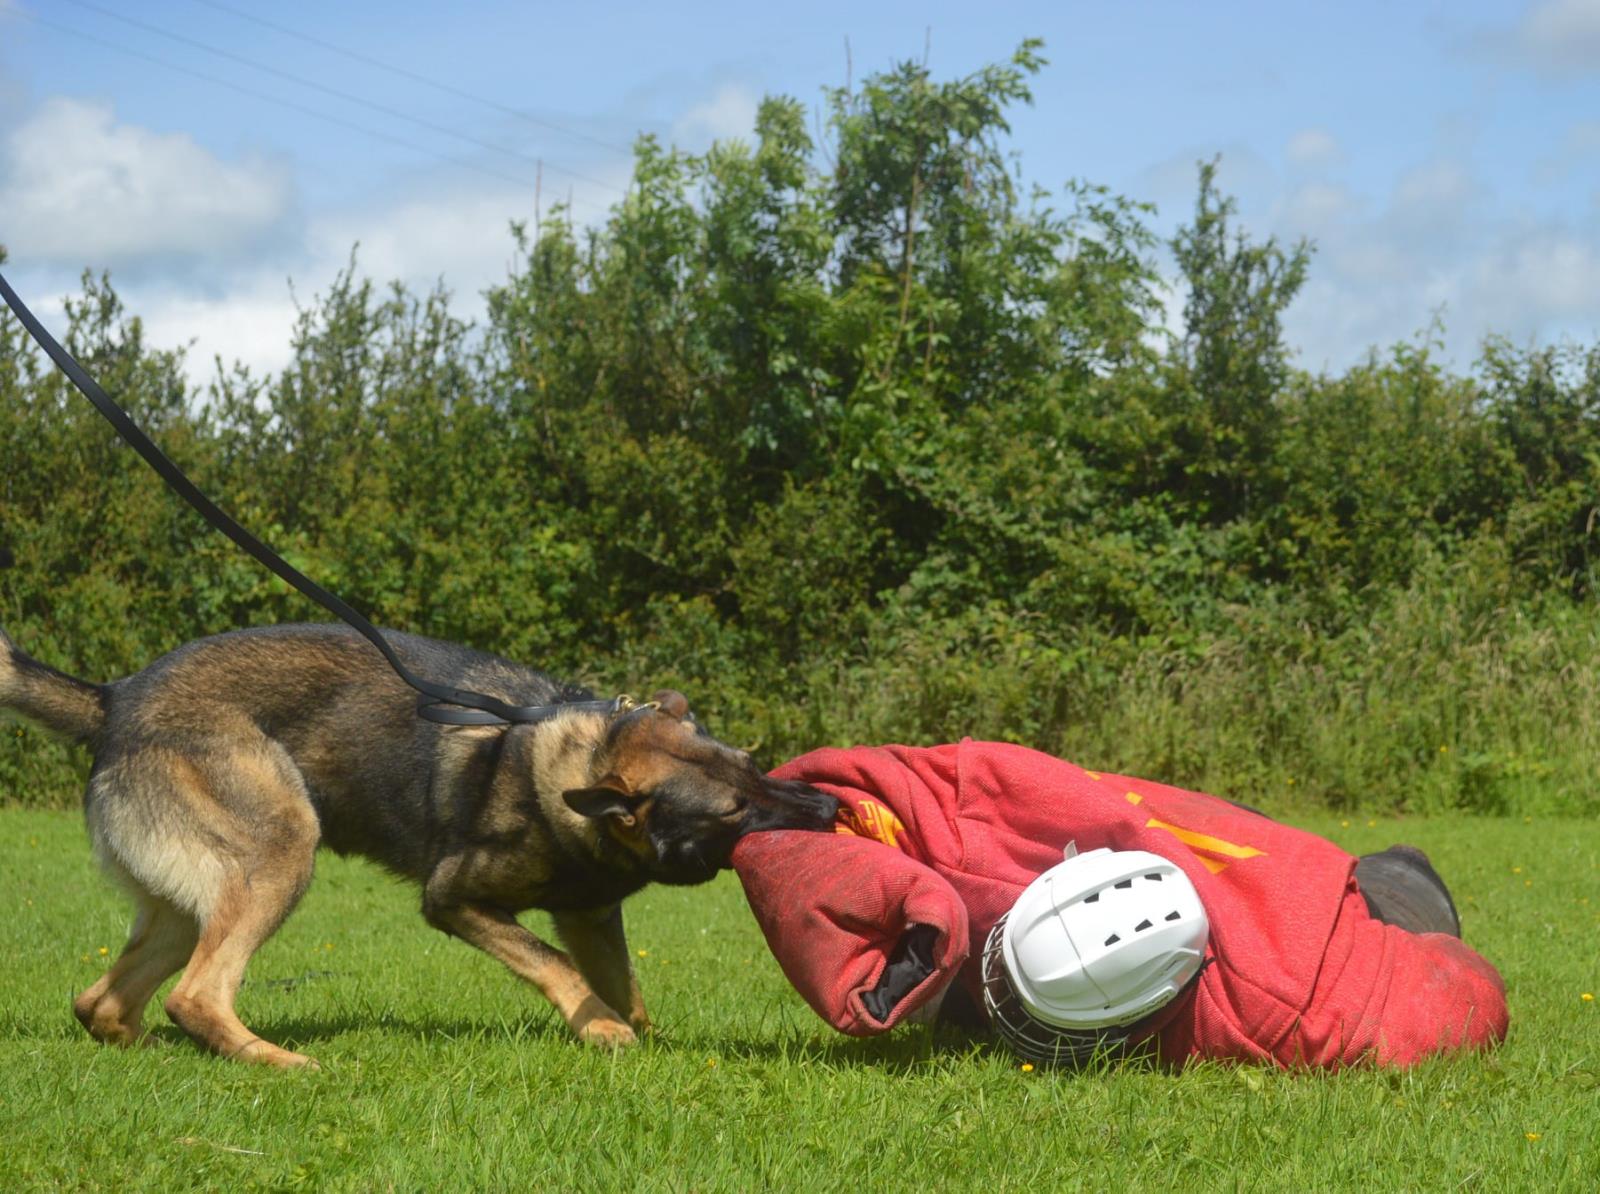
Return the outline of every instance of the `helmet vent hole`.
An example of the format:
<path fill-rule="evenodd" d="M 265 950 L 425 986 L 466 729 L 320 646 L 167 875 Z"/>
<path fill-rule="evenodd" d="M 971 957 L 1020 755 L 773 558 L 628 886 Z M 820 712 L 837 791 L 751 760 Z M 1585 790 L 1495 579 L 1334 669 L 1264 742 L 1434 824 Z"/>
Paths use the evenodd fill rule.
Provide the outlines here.
<path fill-rule="evenodd" d="M 1135 926 L 1135 932 L 1141 932 L 1153 926 L 1151 920 L 1145 919 Z"/>
<path fill-rule="evenodd" d="M 1164 916 L 1164 921 L 1170 922 L 1181 919 L 1181 915 L 1179 911 L 1175 910 Z"/>
<path fill-rule="evenodd" d="M 1097 903 L 1101 895 L 1098 891 L 1085 897 L 1083 903 Z"/>
<path fill-rule="evenodd" d="M 1148 880 L 1160 882 L 1163 876 L 1159 873 L 1150 873 L 1143 876 Z"/>
<path fill-rule="evenodd" d="M 1132 879 L 1125 879 L 1113 884 L 1114 888 L 1119 889 L 1129 889 L 1132 885 Z"/>
<path fill-rule="evenodd" d="M 1118 934 L 1113 934 L 1105 940 L 1104 944 L 1108 947 L 1118 943 L 1121 939 Z"/>

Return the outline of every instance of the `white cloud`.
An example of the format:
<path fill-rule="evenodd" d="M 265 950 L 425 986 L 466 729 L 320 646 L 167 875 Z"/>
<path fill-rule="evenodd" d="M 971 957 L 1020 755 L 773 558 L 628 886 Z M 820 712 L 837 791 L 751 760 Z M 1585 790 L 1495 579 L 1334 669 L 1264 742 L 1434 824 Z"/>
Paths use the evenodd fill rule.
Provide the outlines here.
<path fill-rule="evenodd" d="M 291 211 L 292 189 L 286 168 L 255 157 L 231 164 L 214 157 L 184 134 L 163 134 L 117 122 L 109 104 L 54 97 L 13 130 L 0 147 L 0 205 L 9 247 L 15 257 L 74 264 L 114 265 L 174 257 L 195 258 L 234 253 L 281 230 Z"/>
<path fill-rule="evenodd" d="M 1458 159 L 1435 158 L 1400 175 L 1385 200 L 1369 207 L 1338 188 L 1302 187 L 1274 215 L 1281 239 L 1309 232 L 1319 244 L 1307 285 L 1284 319 L 1286 335 L 1308 368 L 1344 368 L 1373 348 L 1381 349 L 1426 329 L 1436 316 L 1443 319 L 1443 348 L 1454 368 L 1467 369 L 1477 357 L 1485 335 L 1502 335 L 1518 342 L 1551 342 L 1565 335 L 1593 339 L 1600 326 L 1600 235 L 1556 218 L 1510 217 L 1493 206 L 1489 186 Z"/>
<path fill-rule="evenodd" d="M 1530 9 L 1518 30 L 1521 47 L 1531 62 L 1558 71 L 1600 69 L 1600 0 L 1546 0 Z"/>
<path fill-rule="evenodd" d="M 1289 231 L 1292 243 L 1303 236 L 1319 241 L 1337 231 L 1362 210 L 1360 200 L 1345 187 L 1336 183 L 1317 182 L 1300 185 L 1288 194 L 1274 222 Z"/>
<path fill-rule="evenodd" d="M 1343 151 L 1337 140 L 1326 130 L 1318 128 L 1308 128 L 1297 132 L 1291 136 L 1286 147 L 1286 153 L 1290 163 L 1297 167 L 1315 170 L 1340 165 L 1344 159 Z"/>
<path fill-rule="evenodd" d="M 409 189 L 407 197 L 384 205 L 328 211 L 309 222 L 294 248 L 270 261 L 236 260 L 203 285 L 139 280 L 118 287 L 128 307 L 143 318 L 148 342 L 164 348 L 193 343 L 186 363 L 190 380 L 199 387 L 214 378 L 216 356 L 229 368 L 237 360 L 259 376 L 278 371 L 289 362 L 297 302 L 309 305 L 347 264 L 355 246 L 357 274 L 384 283 L 397 279 L 419 295 L 442 282 L 452 293 L 451 310 L 458 318 L 477 320 L 484 314 L 483 291 L 505 280 L 516 250 L 509 226 L 513 219 L 533 220 L 535 199 L 531 191 L 516 191 L 491 182 L 485 188 L 438 189 L 427 195 Z M 572 192 L 573 220 L 579 226 L 601 220 L 616 193 L 591 183 L 576 183 Z M 607 167 L 592 167 L 600 181 L 624 186 L 630 166 L 620 160 Z M 555 199 L 568 200 L 564 185 L 556 195 L 547 190 L 542 205 L 546 215 Z"/>
<path fill-rule="evenodd" d="M 714 141 L 740 138 L 748 140 L 752 135 L 760 98 L 750 89 L 738 84 L 723 84 L 713 97 L 693 107 L 674 122 L 672 136 L 675 143 L 693 148 L 706 148 Z"/>
<path fill-rule="evenodd" d="M 188 378 L 200 389 L 215 375 L 214 360 L 220 356 L 224 369 L 240 363 L 261 377 L 281 369 L 290 356 L 290 338 L 297 311 L 286 279 L 265 272 L 237 280 L 228 291 L 209 298 L 192 292 L 130 287 L 123 297 L 130 309 L 141 316 L 147 342 L 164 349 L 192 344 L 186 360 Z"/>
<path fill-rule="evenodd" d="M 1571 179 L 1581 171 L 1587 172 L 1600 154 L 1600 121 L 1589 120 L 1570 125 L 1556 149 L 1540 158 L 1535 164 L 1532 173 L 1532 180 L 1537 187 L 1554 187 Z"/>
<path fill-rule="evenodd" d="M 488 188 L 415 193 L 391 204 L 330 212 L 315 220 L 307 231 L 307 246 L 318 283 L 338 269 L 358 242 L 360 272 L 381 280 L 397 279 L 424 290 L 440 279 L 471 306 L 482 288 L 503 280 L 514 253 L 509 225 L 514 219 L 533 223 L 536 201 L 531 189 L 514 190 L 490 184 Z M 573 221 L 580 225 L 600 221 L 628 181 L 630 166 L 620 163 L 596 176 L 607 188 L 588 182 L 575 182 L 570 192 Z M 555 201 L 568 202 L 568 187 L 548 187 L 542 199 L 542 213 L 548 215 Z"/>
<path fill-rule="evenodd" d="M 1502 325 L 1519 329 L 1546 324 L 1557 327 L 1581 326 L 1600 327 L 1600 247 L 1561 228 L 1534 228 L 1507 237 L 1476 261 L 1466 284 L 1467 292 L 1487 315 L 1490 326 Z"/>
<path fill-rule="evenodd" d="M 342 212 L 320 221 L 310 230 L 316 259 L 326 268 L 342 260 L 358 242 L 360 271 L 373 277 L 421 282 L 424 286 L 441 279 L 458 291 L 467 279 L 484 280 L 497 272 L 503 275 L 513 253 L 508 224 L 512 218 L 533 219 L 533 197 L 475 194 L 458 197 L 408 200 L 388 210 Z"/>
<path fill-rule="evenodd" d="M 1587 73 L 1600 73 L 1600 0 L 1541 0 L 1529 6 L 1515 26 L 1482 31 L 1470 42 L 1482 53 L 1489 57 L 1550 76 L 1568 76 Z"/>
<path fill-rule="evenodd" d="M 1248 196 L 1268 192 L 1279 185 L 1275 171 L 1267 160 L 1242 143 L 1232 142 L 1220 149 L 1193 149 L 1177 152 L 1137 173 L 1131 193 L 1156 204 L 1169 224 L 1191 222 L 1198 193 L 1199 170 L 1202 163 L 1217 159 L 1216 186 L 1223 195 Z"/>
<path fill-rule="evenodd" d="M 1333 175 L 1303 169 L 1310 160 L 1325 160 L 1329 145 L 1314 137 L 1286 144 L 1283 164 L 1273 171 L 1247 155 L 1225 154 L 1219 186 L 1239 201 L 1239 217 L 1232 223 L 1257 244 L 1273 236 L 1286 252 L 1303 237 L 1316 244 L 1306 283 L 1283 317 L 1285 340 L 1298 363 L 1309 369 L 1343 371 L 1369 354 L 1423 336 L 1438 340 L 1450 368 L 1467 371 L 1479 357 L 1485 336 L 1503 336 L 1518 344 L 1549 344 L 1568 336 L 1587 343 L 1600 339 L 1600 195 L 1592 211 L 1563 215 L 1513 212 L 1500 193 L 1505 184 L 1488 165 L 1474 169 L 1471 144 L 1453 151 L 1446 135 L 1427 157 L 1396 173 L 1377 191 L 1364 190 L 1345 178 L 1349 163 Z M 1140 177 L 1161 198 L 1193 191 L 1193 154 L 1158 162 Z M 1182 333 L 1183 279 L 1166 277 L 1163 294 L 1166 329 Z M 1600 144 L 1600 122 L 1574 123 L 1564 140 L 1568 158 Z M 1190 221 L 1190 211 L 1164 203 L 1167 230 Z"/>
<path fill-rule="evenodd" d="M 380 187 L 373 200 L 303 215 L 296 209 L 287 169 L 258 159 L 220 161 L 184 135 L 164 135 L 116 121 L 109 106 L 60 97 L 43 104 L 0 140 L 0 240 L 11 253 L 10 275 L 50 328 L 64 330 L 59 295 L 75 293 L 80 269 L 108 270 L 127 311 L 143 320 L 147 343 L 160 348 L 187 347 L 186 374 L 199 389 L 214 377 L 216 357 L 227 367 L 240 362 L 260 376 L 286 365 L 297 308 L 326 290 L 358 244 L 357 271 L 381 283 L 397 279 L 419 294 L 442 282 L 453 293 L 452 312 L 465 319 L 482 317 L 484 289 L 503 281 L 515 253 L 509 223 L 569 202 L 573 224 L 597 223 L 628 184 L 632 161 L 624 156 L 584 166 L 592 181 L 572 180 L 553 169 L 546 171 L 543 193 L 435 168 Z"/>
<path fill-rule="evenodd" d="M 1427 218 L 1436 218 L 1442 212 L 1455 212 L 1474 201 L 1480 190 L 1463 163 L 1447 159 L 1437 159 L 1406 171 L 1401 175 L 1394 192 L 1393 203 L 1397 212 Z"/>

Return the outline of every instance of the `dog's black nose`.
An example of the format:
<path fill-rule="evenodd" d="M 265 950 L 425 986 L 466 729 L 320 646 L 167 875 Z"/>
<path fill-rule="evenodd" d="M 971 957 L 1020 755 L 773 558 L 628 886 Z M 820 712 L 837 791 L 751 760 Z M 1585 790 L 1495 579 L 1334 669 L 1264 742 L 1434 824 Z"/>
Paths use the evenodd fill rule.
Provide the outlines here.
<path fill-rule="evenodd" d="M 837 798 L 813 789 L 813 806 L 812 811 L 818 822 L 818 828 L 825 829 L 832 827 L 841 806 L 841 801 Z"/>
<path fill-rule="evenodd" d="M 840 805 L 838 799 L 803 782 L 767 779 L 764 785 L 764 799 L 751 809 L 754 813 L 758 807 L 761 815 L 752 818 L 745 831 L 757 828 L 786 828 L 816 830 L 826 830 L 832 827 Z"/>

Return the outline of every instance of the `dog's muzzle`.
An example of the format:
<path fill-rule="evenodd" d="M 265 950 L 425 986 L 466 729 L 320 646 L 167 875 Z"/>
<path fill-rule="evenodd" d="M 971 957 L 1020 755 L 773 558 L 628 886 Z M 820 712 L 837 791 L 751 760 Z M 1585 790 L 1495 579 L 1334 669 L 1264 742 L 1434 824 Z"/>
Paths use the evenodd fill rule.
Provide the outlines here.
<path fill-rule="evenodd" d="M 752 802 L 741 827 L 741 834 L 772 829 L 788 829 L 826 831 L 832 828 L 840 806 L 838 799 L 800 781 L 767 779 L 764 783 L 762 797 Z"/>

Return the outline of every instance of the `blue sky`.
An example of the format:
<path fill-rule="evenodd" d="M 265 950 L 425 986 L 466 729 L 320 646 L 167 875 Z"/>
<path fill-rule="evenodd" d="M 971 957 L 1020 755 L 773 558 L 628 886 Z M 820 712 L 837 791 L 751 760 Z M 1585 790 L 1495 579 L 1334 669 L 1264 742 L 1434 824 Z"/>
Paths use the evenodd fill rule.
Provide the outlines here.
<path fill-rule="evenodd" d="M 1052 190 L 1077 177 L 1157 205 L 1156 230 L 1168 235 L 1191 213 L 1197 160 L 1221 154 L 1221 177 L 1252 234 L 1317 242 L 1310 279 L 1286 326 L 1303 366 L 1342 369 L 1370 349 L 1414 338 L 1439 317 L 1450 361 L 1466 369 L 1491 331 L 1523 344 L 1600 337 L 1600 0 L 1436 4 L 1098 3 L 723 3 L 558 5 L 467 0 L 451 4 L 206 0 L 0 0 L 0 231 L 13 281 L 53 323 L 82 268 L 107 269 L 158 345 L 192 344 L 191 374 L 208 377 L 213 354 L 269 370 L 285 360 L 295 300 L 322 290 L 359 240 L 364 271 L 425 287 L 442 278 L 467 316 L 512 259 L 507 221 L 533 216 L 537 162 L 543 161 L 542 201 L 571 197 L 580 220 L 599 216 L 628 179 L 628 144 L 643 130 L 692 150 L 748 132 L 760 96 L 783 92 L 818 107 L 823 88 L 925 54 L 937 75 L 957 76 L 1008 56 L 1025 36 L 1044 37 L 1050 65 L 1034 83 L 1034 106 L 1014 112 L 1014 141 L 1027 179 Z"/>

